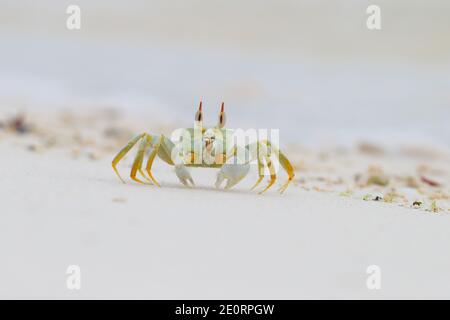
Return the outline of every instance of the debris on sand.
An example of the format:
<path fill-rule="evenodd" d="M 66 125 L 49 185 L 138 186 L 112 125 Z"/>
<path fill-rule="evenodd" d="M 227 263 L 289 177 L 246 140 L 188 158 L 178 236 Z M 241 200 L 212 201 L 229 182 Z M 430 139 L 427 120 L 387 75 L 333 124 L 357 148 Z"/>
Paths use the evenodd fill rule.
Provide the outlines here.
<path fill-rule="evenodd" d="M 422 201 L 414 201 L 412 205 L 413 208 L 417 209 L 422 207 L 423 203 Z"/>
<path fill-rule="evenodd" d="M 430 194 L 429 193 L 429 198 L 433 200 L 450 200 L 450 193 L 446 192 L 442 190 L 441 190 L 434 192 Z"/>
<path fill-rule="evenodd" d="M 27 123 L 24 115 L 22 114 L 18 114 L 20 115 L 15 116 L 7 121 L 6 127 L 13 132 L 19 134 L 24 134 L 29 133 L 31 128 L 30 127 Z"/>
<path fill-rule="evenodd" d="M 91 151 L 87 153 L 88 158 L 91 160 L 99 160 L 100 158 L 100 157 L 96 152 L 92 151 Z"/>
<path fill-rule="evenodd" d="M 424 176 L 421 176 L 421 181 L 433 187 L 440 187 L 441 185 L 441 184 L 431 179 Z"/>
<path fill-rule="evenodd" d="M 391 203 L 392 203 L 397 195 L 393 192 L 389 192 L 384 195 L 384 202 Z"/>
<path fill-rule="evenodd" d="M 413 146 L 408 146 L 400 148 L 400 154 L 409 158 L 423 159 L 430 160 L 435 160 L 437 159 L 446 157 L 446 151 L 442 150 L 439 148 L 427 146 L 421 146 L 415 145 Z"/>
<path fill-rule="evenodd" d="M 114 126 L 110 126 L 106 128 L 105 128 L 103 132 L 104 137 L 114 139 L 127 140 L 131 138 L 133 134 L 131 131 L 125 128 Z"/>
<path fill-rule="evenodd" d="M 438 213 L 440 210 L 440 209 L 437 204 L 436 201 L 437 200 L 433 200 L 430 206 L 429 212 L 430 211 L 434 213 Z"/>
<path fill-rule="evenodd" d="M 375 195 L 375 196 L 371 194 L 365 194 L 362 199 L 365 201 L 383 201 L 383 197 L 380 195 Z"/>
<path fill-rule="evenodd" d="M 41 146 L 36 144 L 29 144 L 26 148 L 27 150 L 31 152 L 42 153 L 44 150 L 45 149 Z"/>
<path fill-rule="evenodd" d="M 353 193 L 354 192 L 350 189 L 346 189 L 348 190 L 339 193 L 339 196 L 348 197 L 350 197 Z"/>
<path fill-rule="evenodd" d="M 386 176 L 380 175 L 373 175 L 369 177 L 367 181 L 367 185 L 373 185 L 386 186 L 389 184 L 389 180 Z"/>
<path fill-rule="evenodd" d="M 365 174 L 359 174 L 355 175 L 355 181 L 360 187 L 371 186 L 369 185 L 387 186 L 389 183 L 389 178 L 383 171 L 380 167 L 376 166 L 370 166 Z"/>
<path fill-rule="evenodd" d="M 407 176 L 405 179 L 405 184 L 407 187 L 415 189 L 419 188 L 419 183 L 415 177 L 411 176 Z"/>
<path fill-rule="evenodd" d="M 384 201 L 388 203 L 390 203 L 394 202 L 395 199 L 399 196 L 396 192 L 395 190 L 391 190 L 391 191 L 385 194 L 384 197 Z"/>
<path fill-rule="evenodd" d="M 362 142 L 357 146 L 357 150 L 361 153 L 373 156 L 377 155 L 376 156 L 382 155 L 386 152 L 381 147 L 372 143 L 366 142 Z"/>

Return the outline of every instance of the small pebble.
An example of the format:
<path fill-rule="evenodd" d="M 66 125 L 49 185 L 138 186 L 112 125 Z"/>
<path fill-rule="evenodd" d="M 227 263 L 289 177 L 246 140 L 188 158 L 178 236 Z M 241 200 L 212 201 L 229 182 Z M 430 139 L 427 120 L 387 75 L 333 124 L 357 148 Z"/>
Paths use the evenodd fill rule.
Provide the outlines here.
<path fill-rule="evenodd" d="M 125 198 L 117 197 L 115 198 L 113 198 L 113 202 L 120 203 L 125 203 L 127 200 Z"/>

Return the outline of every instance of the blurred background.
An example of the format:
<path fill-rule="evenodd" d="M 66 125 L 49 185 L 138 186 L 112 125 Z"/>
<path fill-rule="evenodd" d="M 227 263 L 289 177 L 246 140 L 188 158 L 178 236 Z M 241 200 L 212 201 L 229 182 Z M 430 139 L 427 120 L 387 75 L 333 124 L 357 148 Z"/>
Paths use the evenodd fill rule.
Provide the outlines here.
<path fill-rule="evenodd" d="M 360 140 L 378 142 L 393 147 L 402 144 L 426 144 L 448 149 L 450 144 L 450 2 L 443 0 L 420 1 L 410 0 L 284 0 L 248 1 L 188 0 L 153 1 L 83 0 L 0 0 L 0 108 L 5 112 L 38 112 L 42 110 L 80 110 L 98 108 L 117 108 L 125 115 L 147 121 L 149 133 L 155 123 L 188 126 L 192 124 L 195 110 L 200 99 L 204 101 L 206 123 L 215 124 L 220 102 L 225 100 L 229 128 L 279 128 L 281 142 L 294 142 L 306 145 L 337 144 L 348 145 Z M 382 30 L 368 30 L 366 9 L 371 3 L 381 7 Z M 67 7 L 73 4 L 81 7 L 81 30 L 66 29 Z"/>

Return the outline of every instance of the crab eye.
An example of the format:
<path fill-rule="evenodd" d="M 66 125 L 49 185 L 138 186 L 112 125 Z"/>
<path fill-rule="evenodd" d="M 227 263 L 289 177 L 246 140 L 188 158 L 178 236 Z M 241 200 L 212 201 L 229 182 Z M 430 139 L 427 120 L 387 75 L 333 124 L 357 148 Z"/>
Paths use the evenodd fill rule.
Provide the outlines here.
<path fill-rule="evenodd" d="M 226 119 L 224 109 L 224 104 L 222 101 L 220 112 L 219 114 L 218 125 L 219 128 L 223 128 L 225 125 Z"/>
<path fill-rule="evenodd" d="M 200 101 L 199 106 L 199 108 L 195 116 L 195 121 L 200 122 L 201 122 L 203 118 L 202 105 L 202 101 Z"/>

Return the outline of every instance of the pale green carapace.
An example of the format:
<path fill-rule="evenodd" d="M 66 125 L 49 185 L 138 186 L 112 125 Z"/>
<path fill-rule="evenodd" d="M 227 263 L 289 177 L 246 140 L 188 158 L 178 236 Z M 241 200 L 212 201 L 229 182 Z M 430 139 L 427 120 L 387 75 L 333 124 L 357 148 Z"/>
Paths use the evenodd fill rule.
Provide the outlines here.
<path fill-rule="evenodd" d="M 193 180 L 187 168 L 191 167 L 212 168 L 220 168 L 215 184 L 217 188 L 226 180 L 225 190 L 239 183 L 247 175 L 252 161 L 256 160 L 259 177 L 252 189 L 259 185 L 265 175 L 265 165 L 268 169 L 270 177 L 268 184 L 260 193 L 265 192 L 274 184 L 277 178 L 276 170 L 272 160 L 274 156 L 277 156 L 279 163 L 287 173 L 288 177 L 287 181 L 278 190 L 282 194 L 294 177 L 294 169 L 285 155 L 267 140 L 259 141 L 246 145 L 242 148 L 236 147 L 233 137 L 234 130 L 225 128 L 225 121 L 224 102 L 221 107 L 217 126 L 208 129 L 203 127 L 203 118 L 202 103 L 201 101 L 195 117 L 195 124 L 193 128 L 183 129 L 181 133 L 183 138 L 181 143 L 175 143 L 164 135 L 155 135 L 143 133 L 132 139 L 115 157 L 112 162 L 112 167 L 122 182 L 126 182 L 120 176 L 117 169 L 117 163 L 139 142 L 139 147 L 133 163 L 130 175 L 131 179 L 140 183 L 146 183 L 137 177 L 138 172 L 146 180 L 160 186 L 151 172 L 153 162 L 156 156 L 168 164 L 175 167 L 175 172 L 181 182 L 186 186 L 195 185 Z M 144 169 L 144 158 L 149 151 L 148 158 Z M 245 154 L 245 160 L 237 159 L 239 155 Z M 239 153 L 242 149 L 245 152 Z"/>

